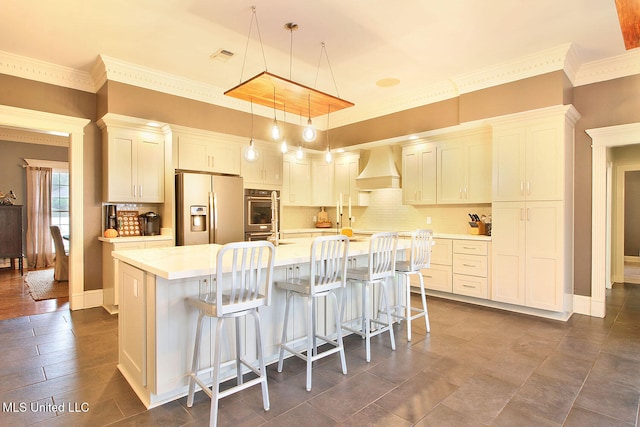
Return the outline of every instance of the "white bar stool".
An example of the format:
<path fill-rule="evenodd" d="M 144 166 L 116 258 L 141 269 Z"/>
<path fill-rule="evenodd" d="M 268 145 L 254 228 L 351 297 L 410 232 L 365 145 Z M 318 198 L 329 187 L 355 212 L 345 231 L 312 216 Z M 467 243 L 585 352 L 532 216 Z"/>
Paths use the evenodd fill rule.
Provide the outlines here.
<path fill-rule="evenodd" d="M 278 372 L 282 372 L 285 350 L 294 355 L 306 361 L 306 390 L 310 391 L 312 387 L 312 362 L 339 352 L 343 374 L 347 375 L 347 369 L 342 338 L 340 313 L 336 296 L 334 291 L 346 286 L 346 271 L 349 242 L 348 238 L 343 235 L 317 237 L 312 243 L 310 257 L 310 276 L 303 278 L 292 278 L 284 282 L 276 282 L 276 286 L 287 292 L 283 332 L 279 355 Z M 305 298 L 307 302 L 307 322 L 306 355 L 292 347 L 294 343 L 286 341 L 289 312 L 291 305 L 291 301 L 294 296 Z M 330 297 L 333 303 L 336 329 L 336 340 L 317 334 L 315 314 L 316 300 L 322 297 Z M 318 353 L 316 338 L 334 346 Z"/>
<path fill-rule="evenodd" d="M 430 332 L 430 326 L 423 278 L 420 270 L 430 268 L 430 260 L 433 242 L 433 234 L 432 230 L 419 229 L 412 233 L 409 260 L 396 262 L 395 269 L 397 274 L 402 277 L 402 283 L 398 282 L 397 290 L 396 305 L 392 307 L 391 315 L 407 322 L 407 340 L 411 342 L 411 324 L 412 320 L 424 316 L 426 325 L 426 331 Z M 418 275 L 422 302 L 422 309 L 411 307 L 410 282 L 410 275 Z M 417 313 L 412 315 L 413 312 Z"/>
<path fill-rule="evenodd" d="M 343 324 L 343 328 L 359 335 L 365 339 L 366 355 L 366 361 L 370 362 L 371 357 L 370 344 L 370 337 L 389 331 L 392 350 L 396 350 L 391 318 L 388 314 L 384 323 L 379 317 L 380 311 L 390 313 L 389 298 L 387 286 L 389 280 L 395 276 L 396 251 L 397 247 L 398 233 L 394 232 L 384 232 L 371 235 L 370 246 L 367 266 L 347 269 L 347 280 L 362 283 L 362 309 L 361 328 L 357 329 Z M 375 319 L 370 317 L 369 312 L 371 288 L 376 284 L 380 286 L 380 303 L 382 310 L 378 310 L 378 315 Z M 344 317 L 345 300 L 343 298 L 342 314 Z M 372 324 L 379 326 L 372 331 Z"/>
<path fill-rule="evenodd" d="M 274 246 L 268 241 L 232 242 L 225 245 L 218 251 L 216 265 L 215 290 L 195 298 L 188 298 L 189 304 L 199 310 L 193 358 L 192 370 L 189 374 L 189 381 L 187 406 L 191 407 L 193 403 L 196 383 L 211 399 L 210 426 L 217 426 L 218 400 L 222 398 L 257 384 L 261 384 L 264 410 L 269 411 L 269 400 L 267 382 L 267 374 L 264 361 L 261 336 L 260 319 L 257 309 L 270 304 L 274 261 Z M 258 366 L 253 365 L 243 358 L 240 335 L 240 317 L 251 315 L 255 321 L 255 326 Z M 200 369 L 199 364 L 200 349 L 203 321 L 205 316 L 217 318 L 212 367 Z M 235 330 L 236 359 L 221 364 L 222 331 L 225 319 L 235 319 Z M 237 385 L 225 391 L 219 391 L 220 367 L 234 364 L 236 368 Z M 211 391 L 198 375 L 213 370 L 213 378 Z M 259 376 L 245 383 L 242 376 L 242 365 Z"/>

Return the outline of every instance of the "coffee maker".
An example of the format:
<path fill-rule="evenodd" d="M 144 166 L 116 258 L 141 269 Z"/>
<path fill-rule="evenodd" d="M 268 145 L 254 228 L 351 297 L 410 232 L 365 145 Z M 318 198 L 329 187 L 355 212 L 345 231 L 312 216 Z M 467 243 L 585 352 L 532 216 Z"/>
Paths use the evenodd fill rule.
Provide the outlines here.
<path fill-rule="evenodd" d="M 117 220 L 117 206 L 112 204 L 107 204 L 109 205 L 105 205 L 105 229 L 116 229 L 116 231 L 118 227 Z"/>

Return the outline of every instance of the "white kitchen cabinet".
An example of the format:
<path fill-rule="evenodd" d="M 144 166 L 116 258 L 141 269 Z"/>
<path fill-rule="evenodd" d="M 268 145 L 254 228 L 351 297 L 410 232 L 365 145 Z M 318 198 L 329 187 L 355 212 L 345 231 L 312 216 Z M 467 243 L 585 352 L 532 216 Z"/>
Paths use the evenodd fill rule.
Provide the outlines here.
<path fill-rule="evenodd" d="M 567 127 L 564 115 L 559 116 L 556 114 L 549 117 L 538 117 L 528 120 L 511 121 L 504 124 L 495 125 L 493 131 L 493 201 L 549 200 L 563 200 L 568 178 L 567 174 L 573 169 L 570 161 L 572 157 L 573 126 L 571 126 L 571 136 L 567 138 Z"/>
<path fill-rule="evenodd" d="M 356 183 L 356 179 L 359 174 L 359 154 L 346 154 L 348 155 L 335 156 L 334 160 L 335 164 L 334 169 L 334 197 L 337 201 L 341 193 L 342 197 L 343 208 L 347 206 L 349 197 L 351 197 L 352 206 L 368 206 L 368 198 L 363 195 L 358 189 Z M 349 214 L 345 210 L 345 215 Z M 332 203 L 335 205 L 335 201 Z"/>
<path fill-rule="evenodd" d="M 241 167 L 241 148 L 240 144 L 234 141 L 216 141 L 213 134 L 208 137 L 203 133 L 198 133 L 197 135 L 187 134 L 183 132 L 178 134 L 177 138 L 178 146 L 178 169 L 195 171 L 199 171 L 235 175 L 240 175 Z"/>
<path fill-rule="evenodd" d="M 164 203 L 165 146 L 164 141 L 165 135 L 157 127 L 153 127 L 143 124 L 141 120 L 107 113 L 98 123 L 103 135 L 103 201 L 109 202 L 148 203 Z"/>
<path fill-rule="evenodd" d="M 425 288 L 438 291 L 451 293 L 453 289 L 452 286 L 452 239 L 447 239 L 433 238 L 434 245 L 432 247 L 430 269 L 421 269 Z M 419 286 L 416 278 L 412 275 L 412 286 Z"/>
<path fill-rule="evenodd" d="M 280 199 L 283 206 L 311 206 L 311 165 L 308 158 L 298 159 L 293 155 L 285 155 L 283 161 L 283 185 Z"/>
<path fill-rule="evenodd" d="M 482 241 L 460 240 L 453 240 L 453 293 L 457 294 L 486 299 L 489 297 L 489 286 L 488 286 L 490 274 L 489 249 L 489 242 Z"/>
<path fill-rule="evenodd" d="M 402 185 L 403 203 L 412 205 L 429 204 L 436 204 L 436 170 L 437 158 L 436 154 L 437 146 L 432 143 L 422 143 L 403 147 L 402 152 Z"/>
<path fill-rule="evenodd" d="M 243 155 L 241 163 L 241 173 L 244 180 L 244 188 L 274 189 L 280 189 L 283 184 L 283 155 L 279 148 L 278 144 L 270 144 L 253 142 L 258 155 L 257 159 L 253 161 L 248 161 Z"/>
<path fill-rule="evenodd" d="M 323 206 L 327 207 L 335 205 L 337 197 L 334 197 L 334 163 L 328 163 L 322 158 L 311 158 L 311 206 Z"/>
<path fill-rule="evenodd" d="M 555 312 L 571 312 L 573 293 L 573 208 L 573 161 L 574 125 L 579 115 L 572 106 L 560 106 L 507 116 L 494 122 L 493 145 L 493 161 L 494 167 L 492 217 L 492 300 Z"/>
<path fill-rule="evenodd" d="M 437 150 L 437 204 L 484 203 L 491 203 L 491 157 L 491 140 L 490 133 L 485 131 L 472 134 L 455 140 L 439 143 Z"/>
<path fill-rule="evenodd" d="M 493 204 L 493 225 L 492 229 L 493 251 L 493 267 L 492 288 L 493 300 L 553 311 L 563 311 L 565 283 L 571 264 L 566 265 L 571 242 L 564 238 L 564 202 L 534 201 L 525 203 L 521 202 L 497 202 Z"/>

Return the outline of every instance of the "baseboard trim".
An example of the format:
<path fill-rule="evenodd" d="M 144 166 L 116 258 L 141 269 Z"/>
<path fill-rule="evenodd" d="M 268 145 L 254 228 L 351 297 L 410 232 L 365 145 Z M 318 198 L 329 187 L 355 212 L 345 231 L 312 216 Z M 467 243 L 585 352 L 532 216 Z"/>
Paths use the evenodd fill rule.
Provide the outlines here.
<path fill-rule="evenodd" d="M 600 301 L 594 301 L 590 296 L 573 295 L 573 309 L 574 313 L 579 314 L 588 315 L 588 316 L 604 318 L 606 313 L 605 310 L 605 305 Z"/>
<path fill-rule="evenodd" d="M 103 304 L 103 292 L 102 288 L 97 290 L 91 290 L 82 292 L 82 293 L 71 295 L 70 299 L 72 310 L 84 309 L 102 306 Z"/>

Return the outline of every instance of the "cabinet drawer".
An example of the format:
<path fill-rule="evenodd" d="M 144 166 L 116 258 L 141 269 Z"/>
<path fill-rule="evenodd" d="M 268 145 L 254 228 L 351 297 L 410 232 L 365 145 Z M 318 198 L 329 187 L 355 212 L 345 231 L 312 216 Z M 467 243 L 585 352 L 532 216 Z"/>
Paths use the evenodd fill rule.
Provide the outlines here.
<path fill-rule="evenodd" d="M 488 242 L 482 241 L 460 240 L 453 240 L 453 253 L 461 254 L 482 255 L 488 255 Z"/>
<path fill-rule="evenodd" d="M 434 245 L 432 246 L 431 261 L 432 264 L 447 265 L 452 265 L 452 239 L 433 239 Z"/>
<path fill-rule="evenodd" d="M 454 274 L 453 277 L 453 292 L 457 294 L 486 299 L 489 297 L 488 292 L 488 281 L 486 278 Z"/>
<path fill-rule="evenodd" d="M 451 266 L 436 265 L 432 264 L 430 269 L 422 269 L 421 272 L 423 279 L 425 288 L 445 292 L 452 292 L 452 273 Z M 411 285 L 419 288 L 419 280 L 415 275 L 411 275 Z"/>
<path fill-rule="evenodd" d="M 488 256 L 476 255 L 454 254 L 453 259 L 453 273 L 458 274 L 472 275 L 474 276 L 487 277 L 488 269 Z"/>

